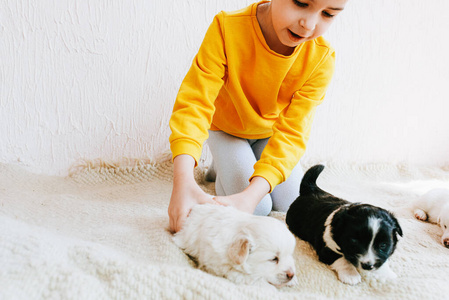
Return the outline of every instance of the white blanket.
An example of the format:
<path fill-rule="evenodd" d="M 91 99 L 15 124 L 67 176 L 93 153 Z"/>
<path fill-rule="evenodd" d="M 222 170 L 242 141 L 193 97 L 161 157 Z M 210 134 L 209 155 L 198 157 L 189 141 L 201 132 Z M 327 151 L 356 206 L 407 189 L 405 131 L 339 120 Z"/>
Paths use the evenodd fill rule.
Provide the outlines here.
<path fill-rule="evenodd" d="M 390 261 L 391 268 L 399 277 L 392 281 L 377 280 L 364 273 L 360 285 L 350 286 L 339 282 L 334 272 L 317 260 L 317 256 L 307 243 L 298 240 L 296 252 L 297 286 L 274 291 L 257 287 L 234 284 L 223 278 L 215 277 L 195 268 L 192 262 L 175 246 L 167 229 L 168 223 L 167 208 L 170 196 L 172 165 L 168 160 L 157 164 L 135 164 L 134 168 L 121 165 L 92 164 L 76 169 L 70 177 L 64 178 L 30 174 L 18 166 L 0 165 L 0 299 L 318 299 L 323 298 L 346 299 L 356 298 L 415 299 L 447 299 L 449 294 L 449 251 L 440 244 L 441 229 L 437 226 L 416 220 L 407 205 L 418 196 L 433 187 L 449 187 L 449 168 L 418 168 L 396 165 L 351 166 L 329 163 L 317 182 L 323 189 L 347 200 L 365 202 L 381 206 L 395 213 L 405 233 Z M 213 184 L 202 182 L 204 189 L 213 194 Z M 285 213 L 272 213 L 273 217 L 284 219 Z M 202 169 L 198 169 L 197 174 L 200 181 Z"/>

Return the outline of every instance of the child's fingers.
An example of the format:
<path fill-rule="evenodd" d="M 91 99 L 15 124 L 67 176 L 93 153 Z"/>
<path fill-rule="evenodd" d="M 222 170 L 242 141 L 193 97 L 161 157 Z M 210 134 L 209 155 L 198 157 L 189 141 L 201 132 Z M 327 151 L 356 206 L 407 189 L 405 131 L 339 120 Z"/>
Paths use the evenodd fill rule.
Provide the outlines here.
<path fill-rule="evenodd" d="M 216 203 L 217 204 L 225 206 L 229 206 L 231 204 L 227 201 L 223 201 L 222 198 L 223 197 L 214 197 L 213 199 Z"/>
<path fill-rule="evenodd" d="M 222 205 L 223 207 L 223 203 L 221 203 L 215 199 L 215 196 L 214 198 L 213 196 L 212 201 L 211 203 L 215 205 Z"/>
<path fill-rule="evenodd" d="M 214 204 L 216 205 L 217 203 L 214 198 L 215 197 L 211 195 L 207 195 L 210 197 L 205 197 L 200 200 L 199 203 L 200 204 Z"/>
<path fill-rule="evenodd" d="M 191 208 L 186 211 L 184 211 L 176 216 L 175 216 L 169 220 L 170 228 L 174 233 L 175 233 L 181 230 L 183 226 L 185 221 L 190 213 L 191 209 Z M 204 198 L 199 201 L 199 204 L 207 204 L 222 205 L 222 204 L 215 201 L 214 196 L 210 195 L 210 197 L 208 197 Z"/>
<path fill-rule="evenodd" d="M 177 232 L 181 230 L 183 225 L 185 221 L 185 217 L 181 216 L 180 215 L 177 219 L 175 226 L 176 230 L 175 228 L 176 232 Z"/>
<path fill-rule="evenodd" d="M 176 229 L 176 223 L 174 219 L 173 218 L 169 218 L 169 226 L 170 230 L 172 233 L 176 233 L 177 232 Z"/>
<path fill-rule="evenodd" d="M 181 215 L 183 214 L 179 214 L 169 218 L 170 231 L 171 229 L 172 233 L 174 233 L 179 232 L 177 231 L 181 230 L 182 226 L 184 223 L 186 216 Z"/>
<path fill-rule="evenodd" d="M 184 210 L 177 216 L 176 223 L 176 232 L 182 229 L 183 226 L 191 211 L 192 207 L 189 208 Z"/>

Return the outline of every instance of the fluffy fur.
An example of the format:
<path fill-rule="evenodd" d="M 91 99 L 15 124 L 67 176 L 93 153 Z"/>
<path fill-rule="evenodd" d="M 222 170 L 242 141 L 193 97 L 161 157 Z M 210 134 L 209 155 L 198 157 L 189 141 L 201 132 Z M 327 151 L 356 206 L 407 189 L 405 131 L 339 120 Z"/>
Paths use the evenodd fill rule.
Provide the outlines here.
<path fill-rule="evenodd" d="M 445 247 L 449 247 L 449 189 L 444 189 L 441 188 L 437 189 L 433 189 L 429 191 L 417 199 L 413 204 L 413 211 L 416 218 L 423 221 L 428 221 L 440 225 L 443 231 L 441 242 Z"/>
<path fill-rule="evenodd" d="M 352 203 L 334 196 L 320 189 L 316 184 L 316 180 L 324 168 L 324 165 L 316 165 L 308 170 L 301 181 L 300 195 L 292 204 L 287 213 L 286 222 L 293 233 L 300 238 L 308 242 L 313 246 L 322 262 L 329 265 L 337 274 L 340 281 L 349 284 L 358 284 L 361 280 L 359 269 L 377 271 L 372 273 L 378 278 L 393 278 L 397 276 L 389 268 L 387 261 L 394 251 L 398 240 L 397 235 L 402 236 L 402 230 L 396 218 L 389 212 L 381 208 L 367 204 Z"/>
<path fill-rule="evenodd" d="M 295 266 L 293 256 L 296 240 L 284 223 L 271 217 L 256 216 L 239 211 L 235 208 L 216 205 L 205 204 L 194 206 L 181 230 L 173 236 L 175 243 L 197 262 L 200 268 L 212 274 L 224 277 L 236 283 L 243 284 L 252 284 L 279 287 L 292 284 L 295 273 Z"/>

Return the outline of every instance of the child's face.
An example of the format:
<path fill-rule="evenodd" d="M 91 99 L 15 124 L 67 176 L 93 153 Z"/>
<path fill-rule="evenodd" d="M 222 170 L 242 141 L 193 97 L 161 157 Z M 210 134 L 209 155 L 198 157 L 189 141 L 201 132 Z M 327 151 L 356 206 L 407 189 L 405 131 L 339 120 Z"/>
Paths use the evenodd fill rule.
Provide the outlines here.
<path fill-rule="evenodd" d="M 304 42 L 320 36 L 327 30 L 335 18 L 344 8 L 348 0 L 271 0 L 271 6 L 272 22 L 274 30 L 279 40 L 284 46 L 295 47 Z"/>

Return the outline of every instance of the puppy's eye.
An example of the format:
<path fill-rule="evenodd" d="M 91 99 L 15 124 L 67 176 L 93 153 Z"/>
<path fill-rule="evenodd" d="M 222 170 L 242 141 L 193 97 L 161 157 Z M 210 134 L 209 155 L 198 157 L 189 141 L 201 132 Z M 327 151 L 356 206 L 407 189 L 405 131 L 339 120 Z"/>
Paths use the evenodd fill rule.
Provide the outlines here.
<path fill-rule="evenodd" d="M 385 250 L 387 246 L 387 244 L 386 243 L 382 243 L 379 245 L 379 249 L 381 250 Z"/>
<path fill-rule="evenodd" d="M 354 238 L 353 238 L 349 241 L 353 244 L 358 244 L 358 240 Z"/>
<path fill-rule="evenodd" d="M 275 262 L 277 264 L 279 262 L 279 258 L 277 257 L 273 257 L 275 258 L 270 259 L 270 261 Z"/>
<path fill-rule="evenodd" d="M 444 225 L 444 228 L 447 229 L 447 225 Z"/>

